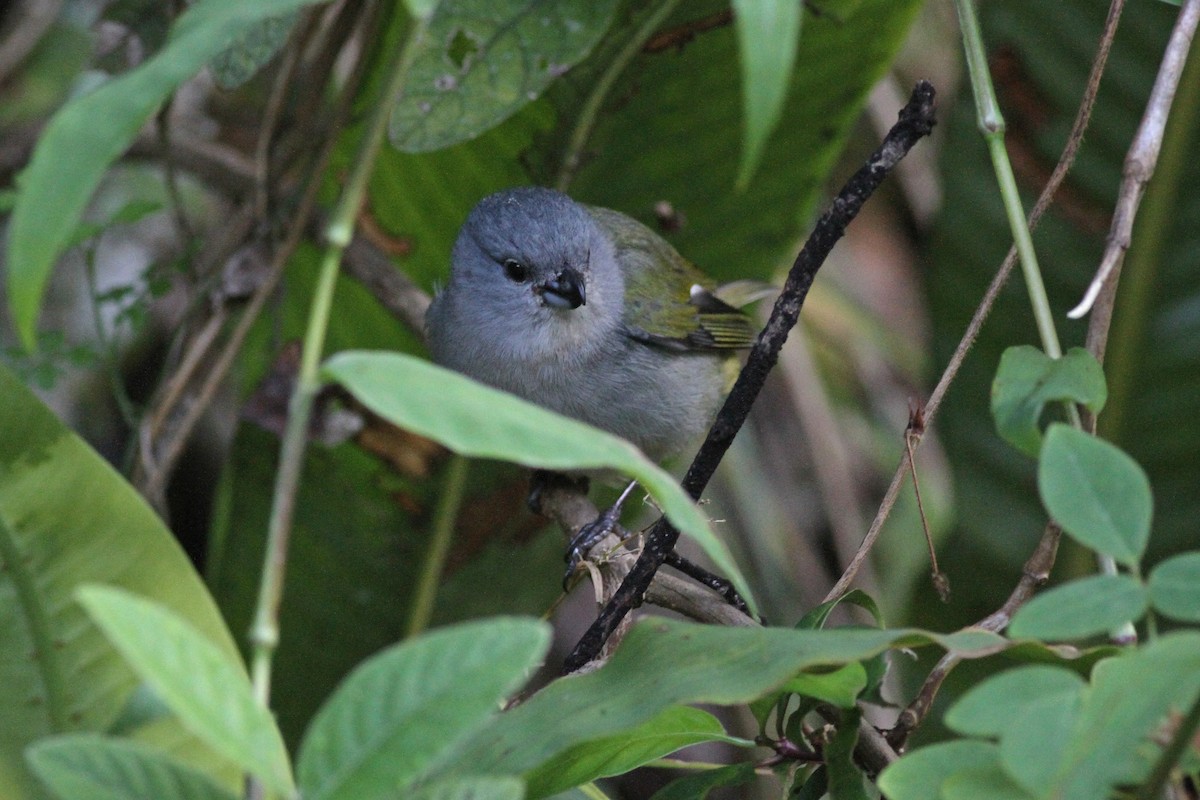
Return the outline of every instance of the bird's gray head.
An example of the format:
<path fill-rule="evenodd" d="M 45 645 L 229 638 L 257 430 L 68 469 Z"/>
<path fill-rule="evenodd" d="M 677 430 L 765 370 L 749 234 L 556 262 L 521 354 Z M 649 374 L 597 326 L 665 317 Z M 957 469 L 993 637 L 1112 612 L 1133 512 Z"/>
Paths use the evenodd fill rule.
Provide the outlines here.
<path fill-rule="evenodd" d="M 585 207 L 559 192 L 534 186 L 499 192 L 483 199 L 470 213 L 453 248 L 451 278 L 430 330 L 436 339 L 435 325 L 450 325 L 456 337 L 479 336 L 481 346 L 511 351 L 496 355 L 536 360 L 598 341 L 620 323 L 624 282 L 615 260 L 612 245 Z"/>

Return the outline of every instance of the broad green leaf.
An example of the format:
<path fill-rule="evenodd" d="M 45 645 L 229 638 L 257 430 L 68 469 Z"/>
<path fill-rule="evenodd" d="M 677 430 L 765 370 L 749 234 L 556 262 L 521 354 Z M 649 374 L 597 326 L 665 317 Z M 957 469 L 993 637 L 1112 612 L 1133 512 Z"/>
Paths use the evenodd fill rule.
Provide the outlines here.
<path fill-rule="evenodd" d="M 396 796 L 397 787 L 408 787 L 427 774 L 434 761 L 445 755 L 496 711 L 509 692 L 518 687 L 542 659 L 550 640 L 549 626 L 531 619 L 494 618 L 442 629 L 395 646 L 368 660 L 349 676 L 315 718 L 303 742 L 298 759 L 298 777 L 304 796 L 310 800 L 363 800 Z"/>
<path fill-rule="evenodd" d="M 1146 588 L 1137 580 L 1127 575 L 1094 575 L 1055 587 L 1036 596 L 1017 611 L 1008 629 L 1009 636 L 1016 638 L 1035 638 L 1053 640 L 1077 639 L 1104 633 L 1125 623 L 1138 620 L 1145 613 L 1148 603 Z"/>
<path fill-rule="evenodd" d="M 405 87 L 391 114 L 389 136 L 393 145 L 402 151 L 415 153 L 437 150 L 477 136 L 508 118 L 523 106 L 538 98 L 550 83 L 590 52 L 610 24 L 616 0 L 560 0 L 552 3 L 541 0 L 442 0 L 429 17 L 427 25 L 409 45 L 413 50 Z"/>
<path fill-rule="evenodd" d="M 78 599 L 109 640 L 189 730 L 221 755 L 260 778 L 269 789 L 286 794 L 293 790 L 290 763 L 281 737 L 269 710 L 255 702 L 247 675 L 239 662 L 229 658 L 185 620 L 158 604 L 112 587 L 93 585 L 78 589 Z"/>
<path fill-rule="evenodd" d="M 1028 703 L 1050 696 L 1080 696 L 1085 686 L 1085 681 L 1072 671 L 1053 666 L 1033 665 L 1005 671 L 988 679 L 966 692 L 946 713 L 945 724 L 962 734 L 997 738 Z"/>
<path fill-rule="evenodd" d="M 744 188 L 759 163 L 766 140 L 778 123 L 782 113 L 798 48 L 803 9 L 801 4 L 790 0 L 732 0 L 738 39 L 742 78 L 744 147 L 737 183 Z"/>
<path fill-rule="evenodd" d="M 888 70 L 922 3 L 917 0 L 865 0 L 859 4 L 839 3 L 832 13 L 810 15 L 803 21 L 803 37 L 787 89 L 782 123 L 764 145 L 760 165 L 744 192 L 732 191 L 744 153 L 742 77 L 734 65 L 740 54 L 734 26 L 704 32 L 684 46 L 638 55 L 625 70 L 607 98 L 612 112 L 601 114 L 583 152 L 584 164 L 569 189 L 581 201 L 621 210 L 655 228 L 655 205 L 666 199 L 687 223 L 664 234 L 679 251 L 721 282 L 750 277 L 769 280 L 783 262 L 788 264 L 828 185 L 829 174 L 860 114 L 869 91 Z M 547 94 L 566 115 L 560 127 L 564 143 L 576 132 L 579 106 L 592 100 L 593 81 L 578 85 L 575 76 L 600 76 L 608 65 L 587 60 Z M 661 30 L 684 26 L 729 8 L 728 0 L 691 0 L 681 4 Z M 554 161 L 547 174 L 533 174 L 535 182 L 555 183 L 560 162 Z"/>
<path fill-rule="evenodd" d="M 513 461 L 529 467 L 554 470 L 613 469 L 635 478 L 655 499 L 667 517 L 683 532 L 691 536 L 721 571 L 728 575 L 754 611 L 745 581 L 727 548 L 712 532 L 704 515 L 670 475 L 646 458 L 636 447 L 614 436 L 415 357 L 393 353 L 343 352 L 331 357 L 322 369 L 325 376 L 343 386 L 375 413 L 402 428 L 429 437 L 464 455 Z"/>
<path fill-rule="evenodd" d="M 997 748 L 995 744 L 974 740 L 957 740 L 920 748 L 910 752 L 884 770 L 879 776 L 878 787 L 891 800 L 929 800 L 940 797 L 941 787 L 952 776 L 974 769 L 988 767 L 997 761 Z"/>
<path fill-rule="evenodd" d="M 641 724 L 669 706 L 684 703 L 740 704 L 776 689 L 803 668 L 843 664 L 868 658 L 889 648 L 927 642 L 965 651 L 987 652 L 1003 640 L 984 632 L 966 632 L 943 636 L 912 630 L 876 630 L 848 629 L 805 631 L 771 628 L 727 628 L 648 618 L 635 624 L 612 659 L 597 671 L 558 680 L 519 706 L 503 714 L 469 741 L 464 750 L 475 754 L 472 766 L 482 771 L 513 774 L 531 769 L 579 742 L 603 737 Z"/>
<path fill-rule="evenodd" d="M 72 734 L 42 740 L 28 749 L 26 758 L 37 775 L 62 800 L 235 800 L 236 796 L 202 773 L 175 761 L 161 751 L 127 739 L 105 738 L 91 734 Z"/>
<path fill-rule="evenodd" d="M 860 694 L 868 684 L 867 671 L 861 663 L 854 662 L 826 672 L 801 672 L 791 678 L 783 687 L 783 691 L 830 702 L 842 708 L 850 708 L 855 706 Z"/>
<path fill-rule="evenodd" d="M 939 797 L 945 800 L 1036 800 L 1038 795 L 1028 792 L 1022 787 L 1004 770 L 998 758 L 993 763 L 969 768 L 957 771 L 943 782 Z"/>
<path fill-rule="evenodd" d="M 1038 464 L 1038 488 L 1046 509 L 1068 534 L 1085 546 L 1114 558 L 1120 563 L 1136 568 L 1148 540 L 1153 506 L 1150 484 L 1145 473 L 1135 461 L 1114 445 L 1063 424 L 1057 423 L 1049 428 Z"/>
<path fill-rule="evenodd" d="M 8 655 L 0 661 L 0 766 L 6 800 L 43 796 L 22 755 L 26 746 L 42 737 L 74 731 L 104 731 L 116 721 L 139 681 L 74 601 L 74 590 L 83 583 L 105 582 L 152 597 L 192 622 L 231 662 L 239 657 L 237 647 L 197 574 L 170 532 L 138 494 L 96 452 L 64 426 L 11 372 L 0 366 L 0 561 L 0 596 L 0 651 Z M 168 750 L 183 761 L 214 767 L 215 756 L 173 721 L 163 721 L 151 732 L 135 724 L 131 734 Z M 233 769 L 214 772 L 235 786 Z"/>
<path fill-rule="evenodd" d="M 571 748 L 526 774 L 527 799 L 547 797 L 563 790 L 600 778 L 626 773 L 653 760 L 694 744 L 711 741 L 720 741 L 743 747 L 754 747 L 753 742 L 727 735 L 720 721 L 706 711 L 686 706 L 672 706 L 635 728 L 615 735 L 585 742 Z"/>
<path fill-rule="evenodd" d="M 652 796 L 650 800 L 704 800 L 712 790 L 721 787 L 732 787 L 741 786 L 750 782 L 756 777 L 755 765 L 752 761 L 740 763 L 681 777 L 659 790 Z"/>
<path fill-rule="evenodd" d="M 1058 401 L 1068 401 L 1081 404 L 1096 413 L 1103 408 L 1107 394 L 1102 368 L 1089 352 L 1081 348 L 1073 348 L 1058 359 L 1051 359 L 1035 347 L 1023 345 L 1008 348 L 1003 354 L 992 386 L 991 406 L 998 433 L 1013 446 L 1036 458 L 1042 443 L 1039 422 L 1047 404 Z"/>
<path fill-rule="evenodd" d="M 452 777 L 421 785 L 405 795 L 410 800 L 522 800 L 526 797 L 523 783 L 519 778 L 501 776 L 497 777 Z"/>
<path fill-rule="evenodd" d="M 1149 575 L 1148 587 L 1151 603 L 1156 610 L 1171 618 L 1186 622 L 1200 623 L 1200 552 L 1188 552 L 1168 559 L 1156 565 Z"/>
<path fill-rule="evenodd" d="M 1092 675 L 1092 685 L 1072 733 L 1061 748 L 1063 755 L 1055 769 L 1053 779 L 1036 786 L 1041 796 L 1080 800 L 1110 796 L 1115 786 L 1142 782 L 1151 762 L 1144 758 L 1142 748 L 1176 714 L 1192 705 L 1200 692 L 1200 633 L 1188 631 L 1173 633 L 1098 664 Z"/>
<path fill-rule="evenodd" d="M 316 0 L 203 0 L 190 6 L 178 19 L 165 46 L 140 66 L 88 93 L 78 96 L 61 108 L 44 129 L 31 159 L 20 180 L 20 194 L 8 228 L 7 260 L 7 290 L 14 324 L 25 348 L 34 349 L 36 320 L 49 275 L 108 166 L 129 146 L 141 126 L 173 91 L 231 43 L 246 27 L 311 3 Z"/>

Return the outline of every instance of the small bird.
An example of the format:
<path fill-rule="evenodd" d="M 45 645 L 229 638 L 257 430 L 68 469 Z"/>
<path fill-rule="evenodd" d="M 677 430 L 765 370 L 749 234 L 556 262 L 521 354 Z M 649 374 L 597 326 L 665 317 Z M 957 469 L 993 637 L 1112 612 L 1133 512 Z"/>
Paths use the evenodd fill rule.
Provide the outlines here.
<path fill-rule="evenodd" d="M 743 287 L 726 294 L 655 232 L 620 212 L 580 204 L 559 191 L 525 186 L 486 196 L 470 213 L 453 247 L 450 280 L 430 306 L 426 321 L 429 346 L 435 362 L 552 410 L 626 438 L 656 461 L 679 452 L 705 432 L 737 373 L 736 349 L 749 346 L 755 336 L 749 319 L 731 303 L 754 300 Z"/>

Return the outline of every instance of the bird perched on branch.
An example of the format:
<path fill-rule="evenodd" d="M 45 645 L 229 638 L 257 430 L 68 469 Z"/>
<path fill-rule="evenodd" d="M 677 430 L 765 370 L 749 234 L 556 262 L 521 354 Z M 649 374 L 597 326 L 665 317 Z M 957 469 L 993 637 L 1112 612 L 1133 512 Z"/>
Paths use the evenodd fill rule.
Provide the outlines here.
<path fill-rule="evenodd" d="M 720 288 L 652 230 L 620 212 L 579 204 L 560 191 L 526 186 L 486 196 L 470 213 L 454 245 L 449 283 L 434 299 L 427 316 L 428 341 L 435 361 L 490 385 L 628 439 L 655 460 L 677 453 L 698 438 L 707 428 L 736 375 L 735 349 L 747 347 L 755 336 L 749 320 L 736 306 L 757 299 L 758 287 L 745 281 Z"/>

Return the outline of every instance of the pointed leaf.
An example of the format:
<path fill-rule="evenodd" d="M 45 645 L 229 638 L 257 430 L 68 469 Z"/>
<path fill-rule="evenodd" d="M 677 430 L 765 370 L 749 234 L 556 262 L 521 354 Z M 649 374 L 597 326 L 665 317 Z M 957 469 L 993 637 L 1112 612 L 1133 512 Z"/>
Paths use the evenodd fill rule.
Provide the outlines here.
<path fill-rule="evenodd" d="M 115 588 L 94 585 L 81 588 L 77 594 L 85 609 L 134 670 L 148 683 L 188 730 L 204 740 L 212 749 L 261 779 L 272 790 L 289 794 L 293 788 L 289 761 L 281 736 L 269 711 L 254 700 L 248 678 L 240 664 L 228 658 L 188 623 L 160 605 Z"/>
<path fill-rule="evenodd" d="M 56 737 L 40 741 L 28 750 L 27 757 L 32 768 L 61 800 L 235 800 L 235 795 L 221 787 L 205 774 L 176 762 L 162 752 L 133 741 L 86 734 Z"/>
<path fill-rule="evenodd" d="M 1058 359 L 1051 359 L 1035 347 L 1025 345 L 1007 348 L 1002 357 L 992 387 L 991 400 L 992 414 L 1001 437 L 1030 456 L 1036 457 L 1043 441 L 1038 424 L 1047 404 L 1057 401 L 1069 401 L 1082 404 L 1094 412 L 1101 411 L 1108 395 L 1102 368 L 1093 356 L 1082 348 L 1073 348 Z"/>
<path fill-rule="evenodd" d="M 23 799 L 38 783 L 27 769 L 23 751 L 33 741 L 55 733 L 107 730 L 116 721 L 140 680 L 74 601 L 74 590 L 83 583 L 105 582 L 149 596 L 187 618 L 230 660 L 239 658 L 237 647 L 199 576 L 169 530 L 134 489 L 98 454 L 72 432 L 6 368 L 0 367 L 0 594 L 7 598 L 0 610 L 0 706 L 0 774 L 4 774 L 6 796 Z M 134 721 L 130 734 L 166 748 L 179 759 L 212 767 L 216 757 L 174 721 L 162 721 L 153 733 Z M 226 767 L 221 778 L 235 785 L 237 772 Z"/>
<path fill-rule="evenodd" d="M 641 725 L 615 735 L 581 743 L 526 774 L 528 800 L 548 796 L 599 778 L 622 774 L 688 746 L 709 741 L 720 741 L 744 747 L 754 747 L 753 741 L 727 736 L 720 721 L 707 712 L 686 706 L 672 706 Z"/>
<path fill-rule="evenodd" d="M 759 163 L 766 140 L 779 121 L 790 82 L 799 42 L 803 6 L 793 0 L 732 0 L 739 45 L 739 59 L 741 63 L 745 139 L 738 181 L 739 185 L 745 186 Z"/>
<path fill-rule="evenodd" d="M 1018 610 L 1009 626 L 1008 633 L 1012 638 L 1036 638 L 1054 640 L 1076 639 L 1104 633 L 1125 623 L 1139 620 L 1146 611 L 1148 601 L 1146 589 L 1138 580 L 1126 575 L 1096 575 L 1066 583 L 1038 595 Z"/>
<path fill-rule="evenodd" d="M 298 776 L 304 795 L 308 800 L 363 800 L 396 796 L 397 787 L 407 787 L 427 774 L 434 763 L 497 711 L 509 692 L 518 687 L 543 657 L 551 636 L 547 624 L 521 618 L 495 618 L 446 628 L 387 649 L 355 669 L 316 716 L 302 744 L 298 761 Z"/>
<path fill-rule="evenodd" d="M 750 782 L 756 777 L 755 764 L 751 762 L 743 762 L 679 778 L 658 791 L 652 796 L 650 800 L 704 800 L 712 790 L 721 787 L 736 787 Z"/>
<path fill-rule="evenodd" d="M 740 704 L 772 691 L 805 667 L 829 666 L 862 660 L 892 647 L 927 642 L 950 648 L 990 652 L 1002 639 L 982 632 L 965 632 L 942 636 L 911 630 L 842 629 L 818 631 L 800 631 L 772 628 L 728 628 L 649 618 L 635 624 L 610 662 L 596 671 L 555 682 L 519 706 L 502 715 L 463 746 L 474 755 L 473 766 L 481 771 L 511 773 L 525 772 L 579 742 L 609 735 L 643 723 L 668 706 L 683 703 Z"/>
<path fill-rule="evenodd" d="M 1114 558 L 1127 566 L 1136 567 L 1148 541 L 1152 512 L 1152 499 L 1150 485 L 1146 474 L 1134 460 L 1114 445 L 1065 425 L 1056 423 L 1049 428 L 1038 465 L 1038 487 L 1046 509 L 1068 534 L 1085 546 Z"/>
<path fill-rule="evenodd" d="M 610 434 L 555 413 L 418 358 L 402 354 L 346 351 L 331 357 L 323 368 L 324 376 L 341 384 L 375 413 L 398 426 L 430 438 L 466 455 L 507 460 L 536 468 L 556 470 L 587 469 L 615 469 L 634 478 L 653 495 L 668 519 L 696 541 L 719 569 L 731 578 L 753 611 L 753 602 L 743 578 L 726 546 L 713 533 L 699 508 L 670 475 L 646 458 L 635 446 Z"/>
<path fill-rule="evenodd" d="M 20 178 L 20 191 L 8 231 L 7 269 L 9 302 L 14 323 L 25 348 L 34 349 L 36 319 L 49 275 L 108 166 L 130 145 L 140 127 L 178 86 L 191 77 L 249 26 L 316 1 L 312 0 L 206 0 L 191 5 L 177 20 L 164 47 L 138 67 L 63 106 L 44 129 L 29 164 Z"/>

